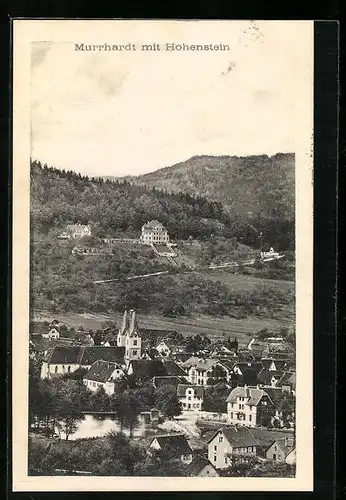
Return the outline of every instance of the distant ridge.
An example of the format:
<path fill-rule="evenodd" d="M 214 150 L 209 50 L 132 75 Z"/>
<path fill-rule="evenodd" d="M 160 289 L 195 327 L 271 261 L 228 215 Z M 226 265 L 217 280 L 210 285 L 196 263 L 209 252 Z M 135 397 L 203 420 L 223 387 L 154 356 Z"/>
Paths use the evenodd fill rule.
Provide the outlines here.
<path fill-rule="evenodd" d="M 206 155 L 194 156 L 187 160 L 140 176 L 128 176 L 120 178 L 112 177 L 103 177 L 114 180 L 126 180 L 133 184 L 156 188 L 169 192 L 185 192 L 222 203 L 228 211 L 234 215 L 242 215 L 249 214 L 255 217 L 266 218 L 266 217 L 293 220 L 295 201 L 294 197 L 295 185 L 295 155 L 291 153 L 278 153 L 272 156 L 256 155 L 243 157 L 231 156 L 210 156 Z"/>

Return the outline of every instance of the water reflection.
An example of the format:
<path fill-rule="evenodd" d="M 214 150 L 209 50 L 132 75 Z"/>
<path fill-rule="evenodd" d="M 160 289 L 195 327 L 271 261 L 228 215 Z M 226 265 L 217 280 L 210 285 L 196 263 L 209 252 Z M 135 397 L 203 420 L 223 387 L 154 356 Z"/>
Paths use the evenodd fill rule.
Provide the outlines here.
<path fill-rule="evenodd" d="M 75 440 L 85 438 L 101 437 L 112 431 L 116 432 L 120 432 L 120 426 L 116 420 L 112 417 L 108 417 L 104 418 L 100 417 L 95 417 L 92 415 L 85 415 L 85 419 L 79 423 L 77 431 L 69 436 L 69 440 Z M 141 423 L 139 423 L 138 427 L 134 430 L 133 435 L 138 436 L 142 435 L 144 431 L 144 425 Z M 123 429 L 124 434 L 129 435 L 129 429 Z M 61 439 L 65 439 L 64 433 L 61 433 Z"/>

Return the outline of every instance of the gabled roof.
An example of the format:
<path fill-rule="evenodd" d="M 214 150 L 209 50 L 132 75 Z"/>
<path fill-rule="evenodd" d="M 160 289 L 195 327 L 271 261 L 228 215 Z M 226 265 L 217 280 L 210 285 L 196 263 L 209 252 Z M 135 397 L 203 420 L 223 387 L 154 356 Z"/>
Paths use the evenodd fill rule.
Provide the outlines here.
<path fill-rule="evenodd" d="M 94 346 L 88 346 L 83 348 L 84 350 L 80 362 L 81 365 L 92 365 L 96 361 L 101 359 L 105 361 L 120 363 L 124 363 L 124 359 L 125 349 L 124 347 L 110 346 L 112 347 Z"/>
<path fill-rule="evenodd" d="M 289 371 L 285 371 L 280 379 L 278 383 L 279 386 L 290 384 L 294 389 L 296 382 L 296 376 L 295 371 L 291 372 Z"/>
<path fill-rule="evenodd" d="M 164 228 L 163 224 L 156 220 L 152 220 L 152 221 L 148 222 L 142 226 L 146 229 L 150 229 L 157 228 L 164 229 Z"/>
<path fill-rule="evenodd" d="M 177 387 L 177 396 L 180 397 L 185 397 L 186 395 L 186 390 L 190 388 L 194 390 L 194 395 L 199 398 L 203 398 L 204 396 L 204 387 L 200 385 L 183 384 L 179 384 Z"/>
<path fill-rule="evenodd" d="M 96 360 L 85 375 L 84 378 L 85 379 L 105 383 L 110 379 L 113 372 L 117 369 L 121 369 L 121 365 L 120 367 L 119 364 L 107 361 L 101 360 Z"/>
<path fill-rule="evenodd" d="M 266 358 L 262 358 L 262 363 L 263 367 L 269 369 L 269 368 L 273 362 L 275 364 L 276 370 L 283 370 L 284 368 L 287 364 L 287 360 L 281 359 Z"/>
<path fill-rule="evenodd" d="M 270 384 L 271 381 L 274 376 L 278 381 L 281 378 L 282 374 L 282 372 L 276 371 L 270 371 L 269 369 L 263 368 L 258 374 L 258 381 L 262 383 L 263 384 Z"/>
<path fill-rule="evenodd" d="M 156 376 L 161 376 L 166 374 L 166 369 L 165 371 L 164 364 L 159 360 L 148 360 L 142 359 L 144 360 L 131 360 L 129 367 L 131 366 L 135 377 L 143 377 L 143 376 L 147 377 L 152 378 Z"/>
<path fill-rule="evenodd" d="M 257 436 L 249 429 L 245 427 L 235 428 L 237 427 L 224 427 L 219 429 L 209 438 L 208 443 L 214 439 L 221 431 L 229 443 L 233 447 L 231 448 L 251 447 L 255 446 L 259 447 L 268 446 L 272 439 L 264 438 Z"/>
<path fill-rule="evenodd" d="M 192 476 L 196 476 L 202 471 L 205 466 L 211 466 L 216 472 L 215 468 L 207 458 L 200 455 L 195 455 L 190 465 L 189 466 L 189 471 Z"/>
<path fill-rule="evenodd" d="M 156 436 L 152 439 L 151 443 L 156 439 L 158 442 L 163 453 L 167 453 L 173 456 L 187 455 L 192 453 L 191 447 L 187 441 L 186 437 L 182 434 L 175 435 L 166 435 Z"/>
<path fill-rule="evenodd" d="M 66 347 L 57 345 L 47 357 L 46 361 L 51 364 L 78 364 L 86 366 L 91 365 L 97 360 L 102 359 L 106 361 L 123 362 L 124 358 L 125 348 L 121 347 L 78 346 L 70 346 Z"/>
<path fill-rule="evenodd" d="M 167 376 L 181 376 L 183 377 L 187 375 L 187 374 L 175 361 L 163 359 L 162 361 Z"/>
<path fill-rule="evenodd" d="M 82 346 L 67 346 L 69 347 L 61 346 L 55 346 L 51 352 L 47 355 L 46 361 L 50 364 L 80 364 L 80 361 L 85 348 Z"/>
<path fill-rule="evenodd" d="M 156 387 L 157 388 L 170 385 L 176 387 L 180 384 L 182 384 L 186 383 L 186 379 L 185 377 L 173 376 L 154 376 L 152 381 L 155 388 Z"/>
<path fill-rule="evenodd" d="M 269 445 L 267 450 L 273 446 L 276 443 L 280 448 L 283 452 L 285 457 L 293 450 L 295 446 L 294 443 L 294 438 L 286 440 L 283 438 L 279 438 L 275 440 Z"/>
<path fill-rule="evenodd" d="M 79 223 L 75 224 L 69 224 L 66 226 L 67 230 L 74 231 L 74 230 L 78 230 L 80 231 L 86 228 L 90 228 L 90 226 L 88 225 L 83 225 Z"/>
<path fill-rule="evenodd" d="M 263 396 L 268 396 L 272 403 L 271 399 L 268 395 L 264 390 L 257 387 L 247 386 L 242 387 L 237 387 L 233 389 L 226 400 L 226 402 L 232 403 L 237 402 L 237 397 L 245 397 L 245 403 L 252 406 L 257 406 Z"/>

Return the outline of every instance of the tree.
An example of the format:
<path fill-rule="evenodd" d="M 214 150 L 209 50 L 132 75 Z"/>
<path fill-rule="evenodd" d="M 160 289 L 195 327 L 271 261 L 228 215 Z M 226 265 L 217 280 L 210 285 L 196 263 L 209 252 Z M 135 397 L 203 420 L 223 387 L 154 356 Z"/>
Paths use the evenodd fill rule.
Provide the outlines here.
<path fill-rule="evenodd" d="M 90 400 L 91 398 L 90 405 L 92 410 L 97 412 L 108 411 L 110 410 L 110 398 L 106 393 L 103 387 L 104 386 L 102 386 L 98 388 L 96 392 L 92 394 Z"/>
<path fill-rule="evenodd" d="M 68 440 L 69 436 L 76 431 L 80 422 L 85 418 L 82 413 L 80 391 L 80 385 L 77 381 L 69 379 L 66 380 L 62 379 L 57 381 L 58 395 L 57 400 L 57 404 L 55 412 L 59 429 L 65 434 L 65 439 Z"/>
<path fill-rule="evenodd" d="M 113 431 L 107 435 L 107 440 L 110 447 L 110 456 L 112 460 L 116 460 L 120 462 L 126 470 L 128 475 L 133 475 L 135 464 L 144 460 L 146 454 L 146 450 L 141 446 L 132 442 L 131 440 L 122 433 L 118 433 Z"/>
<path fill-rule="evenodd" d="M 128 428 L 130 432 L 131 437 L 135 428 L 138 423 L 138 416 L 141 410 L 141 403 L 138 399 L 134 390 L 128 388 L 124 393 L 115 395 L 112 398 L 111 403 L 111 407 L 115 413 L 120 426 L 121 432 L 124 428 Z"/>
<path fill-rule="evenodd" d="M 158 389 L 156 393 L 156 402 L 155 406 L 161 411 L 164 416 L 170 419 L 181 414 L 182 412 L 182 406 L 177 396 L 175 386 L 163 386 Z"/>

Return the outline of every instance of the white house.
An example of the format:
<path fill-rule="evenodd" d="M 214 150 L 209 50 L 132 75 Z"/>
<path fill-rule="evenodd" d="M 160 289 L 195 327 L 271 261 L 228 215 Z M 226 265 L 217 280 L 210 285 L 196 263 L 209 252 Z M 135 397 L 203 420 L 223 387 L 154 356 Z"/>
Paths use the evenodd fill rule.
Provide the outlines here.
<path fill-rule="evenodd" d="M 217 469 L 224 469 L 230 467 L 232 464 L 233 458 L 243 458 L 245 456 L 251 457 L 257 455 L 257 448 L 261 446 L 260 442 L 255 438 L 247 428 L 238 429 L 229 427 L 224 427 L 215 432 L 210 438 L 208 442 L 208 459 L 213 466 Z"/>
<path fill-rule="evenodd" d="M 55 327 L 54 327 L 50 329 L 48 333 L 42 333 L 42 338 L 55 339 L 59 339 L 60 335 L 59 330 Z"/>
<path fill-rule="evenodd" d="M 209 461 L 208 459 L 200 455 L 195 455 L 189 467 L 190 476 L 199 477 L 219 477 L 219 474 L 213 465 Z"/>
<path fill-rule="evenodd" d="M 125 376 L 122 364 L 101 360 L 97 360 L 91 367 L 84 377 L 83 382 L 87 388 L 94 392 L 96 392 L 101 386 L 109 396 L 114 394 L 115 387 L 116 381 Z"/>
<path fill-rule="evenodd" d="M 267 448 L 266 453 L 266 459 L 275 462 L 284 462 L 293 465 L 295 462 L 295 449 L 293 436 L 290 440 L 287 436 L 283 438 L 274 440 L 272 444 Z"/>
<path fill-rule="evenodd" d="M 152 244 L 169 243 L 169 236 L 167 231 L 163 225 L 157 220 L 153 220 L 150 222 L 148 222 L 142 226 L 142 230 L 141 234 L 140 241 L 145 244 Z"/>
<path fill-rule="evenodd" d="M 188 374 L 188 379 L 191 384 L 196 385 L 201 385 L 205 386 L 214 383 L 223 381 L 227 382 L 231 381 L 233 364 L 226 361 L 222 361 L 218 359 L 207 359 L 193 356 L 182 364 L 182 368 L 186 370 Z"/>
<path fill-rule="evenodd" d="M 79 223 L 75 224 L 73 224 L 67 225 L 66 230 L 67 236 L 68 234 L 70 238 L 75 239 L 80 238 L 84 236 L 91 236 L 91 229 L 89 225 L 83 225 Z"/>
<path fill-rule="evenodd" d="M 202 407 L 204 395 L 204 387 L 199 385 L 182 384 L 178 384 L 177 389 L 177 396 L 182 405 L 184 410 L 198 410 L 198 411 L 202 410 Z"/>
<path fill-rule="evenodd" d="M 157 345 L 155 348 L 160 355 L 163 356 L 168 356 L 174 353 L 178 348 L 178 346 L 168 339 L 162 339 Z"/>
<path fill-rule="evenodd" d="M 255 427 L 260 425 L 262 418 L 267 415 L 270 416 L 274 405 L 271 399 L 266 392 L 258 387 L 245 386 L 243 387 L 237 387 L 232 390 L 227 399 L 227 412 L 230 423 L 244 425 L 248 427 Z"/>

